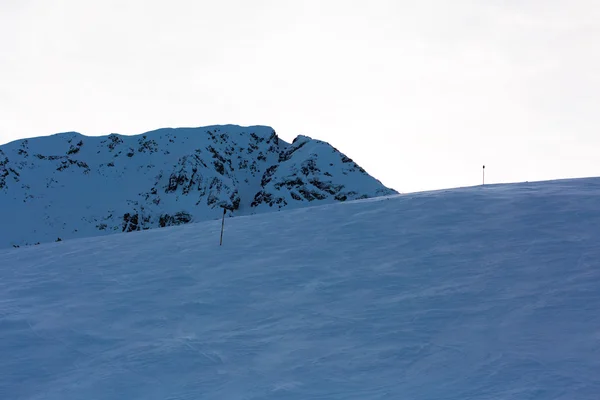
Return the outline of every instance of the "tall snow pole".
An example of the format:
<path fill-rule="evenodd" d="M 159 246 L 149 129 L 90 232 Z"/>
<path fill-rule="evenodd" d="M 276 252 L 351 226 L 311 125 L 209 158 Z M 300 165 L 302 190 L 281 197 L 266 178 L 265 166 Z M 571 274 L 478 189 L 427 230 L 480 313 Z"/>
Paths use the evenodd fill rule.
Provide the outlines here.
<path fill-rule="evenodd" d="M 220 238 L 220 246 L 222 246 L 223 239 L 224 225 L 224 221 L 227 209 L 233 211 L 233 208 L 229 206 L 225 205 L 224 205 L 219 206 L 223 208 L 222 225 L 221 233 Z"/>
<path fill-rule="evenodd" d="M 226 208 L 222 206 L 223 208 L 222 225 L 221 233 L 220 238 L 220 246 L 222 246 L 223 237 L 224 225 L 224 220 L 226 212 Z"/>
<path fill-rule="evenodd" d="M 482 185 L 485 185 L 485 165 L 483 165 L 483 181 Z"/>

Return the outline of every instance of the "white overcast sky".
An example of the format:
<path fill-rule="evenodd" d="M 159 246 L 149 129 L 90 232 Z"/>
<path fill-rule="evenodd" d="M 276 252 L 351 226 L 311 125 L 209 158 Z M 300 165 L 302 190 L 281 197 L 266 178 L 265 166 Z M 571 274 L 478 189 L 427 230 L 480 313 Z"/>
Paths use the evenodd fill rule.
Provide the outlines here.
<path fill-rule="evenodd" d="M 163 127 L 196 126 L 215 124 L 270 125 L 288 142 L 300 133 L 332 143 L 384 183 L 402 192 L 480 184 L 482 164 L 486 164 L 486 181 L 491 183 L 591 176 L 600 176 L 600 2 L 596 0 L 319 0 L 168 0 L 0 0 L 0 143 L 72 130 L 94 136 L 112 133 L 135 134 Z"/>

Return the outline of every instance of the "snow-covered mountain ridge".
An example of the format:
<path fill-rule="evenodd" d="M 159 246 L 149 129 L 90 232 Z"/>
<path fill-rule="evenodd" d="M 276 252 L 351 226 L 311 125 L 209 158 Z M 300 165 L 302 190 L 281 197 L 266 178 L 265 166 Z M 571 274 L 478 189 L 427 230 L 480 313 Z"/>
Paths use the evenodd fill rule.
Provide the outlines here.
<path fill-rule="evenodd" d="M 352 160 L 327 143 L 300 135 L 290 144 L 280 140 L 273 128 L 262 126 L 216 125 L 198 128 L 167 128 L 132 136 L 113 134 L 101 137 L 89 137 L 73 132 L 16 141 L 0 147 L 0 247 L 18 246 L 62 239 L 142 230 L 216 218 L 221 215 L 220 205 L 227 205 L 240 215 L 387 195 L 396 193 L 368 174 Z"/>

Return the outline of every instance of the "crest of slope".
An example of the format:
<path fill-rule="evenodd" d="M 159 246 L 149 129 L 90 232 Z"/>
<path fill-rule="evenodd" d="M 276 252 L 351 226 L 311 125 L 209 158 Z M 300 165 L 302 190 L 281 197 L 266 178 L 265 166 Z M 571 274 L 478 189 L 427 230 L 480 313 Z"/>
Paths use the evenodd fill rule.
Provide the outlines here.
<path fill-rule="evenodd" d="M 402 399 L 596 399 L 600 389 L 600 326 L 599 211 L 600 179 L 579 180 L 493 186 L 395 196 L 227 219 L 223 247 L 218 246 L 220 222 L 216 221 L 0 251 L 0 354 L 0 391 L 6 398 L 47 399 L 163 399 L 167 398 L 272 399 Z"/>

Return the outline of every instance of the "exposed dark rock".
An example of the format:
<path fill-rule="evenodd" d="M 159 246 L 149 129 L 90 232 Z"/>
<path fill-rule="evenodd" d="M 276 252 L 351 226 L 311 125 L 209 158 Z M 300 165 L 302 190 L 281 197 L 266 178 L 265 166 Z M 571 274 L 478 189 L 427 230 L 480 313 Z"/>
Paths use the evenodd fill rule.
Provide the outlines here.
<path fill-rule="evenodd" d="M 152 139 L 148 140 L 146 135 L 143 135 L 138 141 L 138 152 L 143 153 L 147 152 L 152 153 L 157 152 L 159 147 L 157 142 Z"/>
<path fill-rule="evenodd" d="M 263 203 L 267 203 L 271 201 L 272 197 L 272 195 L 263 191 L 259 191 L 259 192 L 255 194 L 253 202 L 251 203 L 251 207 L 255 207 Z"/>
<path fill-rule="evenodd" d="M 271 135 L 267 140 L 267 143 L 271 143 L 275 145 L 279 145 L 279 139 L 275 131 L 273 131 Z"/>
<path fill-rule="evenodd" d="M 332 195 L 336 195 L 338 193 L 342 190 L 344 186 L 342 185 L 337 185 L 330 182 L 323 182 L 316 178 L 312 178 L 309 182 L 314 186 L 321 190 L 326 192 Z"/>
<path fill-rule="evenodd" d="M 164 214 L 159 217 L 159 226 L 162 227 L 179 225 L 186 224 L 192 221 L 192 218 L 190 214 L 186 212 L 179 212 L 172 215 Z"/>
<path fill-rule="evenodd" d="M 107 142 L 109 142 L 107 146 L 111 152 L 115 149 L 118 145 L 123 143 L 123 139 L 117 135 L 115 134 L 111 134 L 106 138 L 108 139 L 102 143 Z"/>
<path fill-rule="evenodd" d="M 68 168 L 73 165 L 78 167 L 84 169 L 83 173 L 87 174 L 91 171 L 87 163 L 83 161 L 80 161 L 67 158 L 66 160 L 61 161 L 61 164 L 55 170 L 62 171 Z"/>
<path fill-rule="evenodd" d="M 288 189 L 302 187 L 304 184 L 303 180 L 299 177 L 295 177 L 297 178 L 283 180 L 274 184 L 275 189 L 279 189 L 284 186 Z"/>
<path fill-rule="evenodd" d="M 129 232 L 136 231 L 140 229 L 138 225 L 138 214 L 135 214 L 131 215 L 130 213 L 126 213 L 123 217 L 123 223 L 122 228 L 123 226 L 123 232 Z"/>
<path fill-rule="evenodd" d="M 294 153 L 303 147 L 309 142 L 305 141 L 298 144 L 295 146 L 293 146 L 287 150 L 281 152 L 279 158 L 279 163 L 284 162 L 289 160 Z M 294 139 L 294 143 L 296 142 L 298 138 Z"/>
<path fill-rule="evenodd" d="M 305 161 L 301 164 L 301 172 L 306 176 L 320 172 L 320 171 L 317 167 L 316 161 L 314 159 L 310 159 Z"/>
<path fill-rule="evenodd" d="M 220 161 L 216 160 L 212 162 L 214 163 L 215 169 L 219 174 L 223 175 L 225 174 L 225 170 L 224 166 Z"/>
<path fill-rule="evenodd" d="M 230 197 L 231 207 L 234 210 L 240 209 L 239 208 L 241 200 L 241 199 L 239 195 L 238 190 L 235 190 Z"/>
<path fill-rule="evenodd" d="M 260 143 L 264 141 L 265 139 L 260 137 L 255 133 L 251 133 L 250 135 L 256 142 Z"/>
<path fill-rule="evenodd" d="M 214 194 L 212 193 L 208 195 L 206 204 L 209 206 L 213 206 L 217 204 L 219 202 L 219 198 Z"/>
<path fill-rule="evenodd" d="M 326 196 L 316 191 L 311 191 L 304 187 L 302 187 L 298 189 L 298 190 L 303 197 L 307 200 L 309 201 L 318 200 L 322 200 L 326 198 Z"/>
<path fill-rule="evenodd" d="M 274 205 L 279 205 L 279 208 L 288 204 L 286 200 L 282 197 L 276 197 L 271 194 L 264 191 L 261 191 L 256 194 L 252 203 L 251 202 L 251 207 L 256 207 L 262 204 L 267 204 L 271 207 Z"/>
<path fill-rule="evenodd" d="M 72 155 L 78 153 L 83 145 L 83 141 L 80 140 L 75 146 L 71 145 L 69 150 L 67 151 L 67 155 Z"/>
<path fill-rule="evenodd" d="M 279 165 L 274 165 L 266 169 L 261 180 L 261 186 L 264 187 L 271 181 L 273 176 L 277 170 L 278 166 Z"/>
<path fill-rule="evenodd" d="M 171 193 L 176 191 L 178 187 L 178 186 L 183 185 L 187 181 L 187 177 L 183 174 L 181 175 L 175 174 L 171 174 L 167 188 L 165 190 L 166 193 Z"/>
<path fill-rule="evenodd" d="M 146 230 L 150 228 L 149 223 L 150 225 L 150 216 L 140 217 L 138 213 L 134 214 L 127 213 L 123 215 L 122 232 L 131 232 L 135 231 Z"/>

